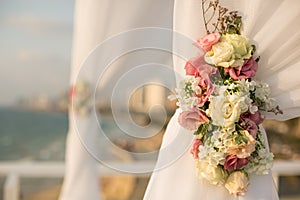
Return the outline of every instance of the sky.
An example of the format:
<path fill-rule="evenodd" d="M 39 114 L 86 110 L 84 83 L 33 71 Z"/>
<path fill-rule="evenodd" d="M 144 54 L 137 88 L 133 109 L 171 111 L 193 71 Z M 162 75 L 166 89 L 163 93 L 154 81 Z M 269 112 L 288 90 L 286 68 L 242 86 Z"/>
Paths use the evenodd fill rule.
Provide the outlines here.
<path fill-rule="evenodd" d="M 0 3 L 0 100 L 0 106 L 7 106 L 15 104 L 18 99 L 23 98 L 28 98 L 39 95 L 44 95 L 52 98 L 67 90 L 69 81 L 71 51 L 72 45 L 73 19 L 74 7 L 74 0 L 1 0 Z"/>

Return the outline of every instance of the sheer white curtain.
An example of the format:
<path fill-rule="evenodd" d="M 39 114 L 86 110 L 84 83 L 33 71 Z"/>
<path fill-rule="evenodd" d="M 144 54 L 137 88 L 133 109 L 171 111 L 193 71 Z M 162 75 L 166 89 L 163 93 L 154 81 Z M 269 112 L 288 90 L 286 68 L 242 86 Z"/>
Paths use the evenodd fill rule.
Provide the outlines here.
<path fill-rule="evenodd" d="M 273 96 L 276 98 L 284 113 L 283 115 L 267 115 L 267 118 L 272 119 L 284 120 L 300 116 L 300 79 L 296 77 L 300 72 L 300 23 L 297 22 L 300 16 L 300 1 L 287 0 L 283 1 L 279 0 L 255 0 L 251 1 L 231 0 L 224 0 L 220 3 L 231 10 L 236 10 L 242 13 L 244 24 L 244 33 L 257 45 L 258 53 L 261 57 L 257 78 L 269 83 Z M 182 157 L 171 165 L 161 170 L 154 172 L 150 180 L 144 199 L 151 200 L 171 199 L 176 200 L 186 199 L 193 200 L 199 199 L 204 200 L 216 199 L 231 200 L 235 199 L 244 200 L 252 200 L 257 199 L 270 200 L 274 200 L 278 199 L 277 193 L 271 175 L 256 176 L 252 175 L 248 193 L 242 197 L 231 197 L 224 188 L 211 185 L 204 181 L 198 180 L 195 176 L 195 171 L 194 160 L 188 151 L 183 153 Z M 205 33 L 201 11 L 201 0 L 175 0 L 174 15 L 174 30 L 183 34 L 195 40 L 199 37 L 204 35 Z M 168 145 L 168 141 L 180 134 L 186 134 L 186 140 L 192 140 L 192 134 L 187 134 L 185 130 L 178 125 L 177 119 L 179 112 L 178 110 L 171 120 L 164 136 L 163 144 L 161 148 L 164 148 Z M 184 75 L 184 59 L 174 56 L 174 67 L 177 72 Z M 174 47 L 175 51 L 184 49 L 182 43 L 174 36 Z M 162 153 L 159 154 L 158 164 L 169 156 Z M 192 51 L 190 57 L 194 57 L 197 53 Z"/>
<path fill-rule="evenodd" d="M 241 0 L 223 0 L 224 5 L 242 12 L 244 18 L 245 34 L 257 43 L 258 53 L 261 57 L 260 66 L 258 77 L 269 83 L 274 95 L 278 100 L 284 112 L 283 116 L 267 116 L 271 118 L 288 119 L 300 115 L 300 83 L 298 78 L 300 61 L 300 23 L 298 23 L 300 2 L 295 0 L 253 0 L 249 1 Z M 151 26 L 172 28 L 173 0 L 167 0 L 159 1 L 145 0 L 76 0 L 74 36 L 71 77 L 71 85 L 73 85 L 80 68 L 81 64 L 96 45 L 113 35 L 134 28 Z M 97 131 L 97 123 L 88 116 L 81 118 L 74 124 L 74 113 L 70 112 L 70 123 L 67 141 L 66 160 L 66 173 L 60 199 L 65 200 L 80 200 L 84 199 L 95 200 L 100 198 L 97 171 L 97 163 L 86 151 L 80 142 L 75 129 L 75 125 L 84 130 L 81 134 L 93 146 L 94 138 L 88 138 L 91 132 Z M 172 165 L 153 174 L 145 198 L 153 200 L 170 199 L 232 199 L 226 195 L 227 191 L 203 183 L 194 177 L 194 161 L 187 151 L 183 156 Z M 174 10 L 174 29 L 193 39 L 197 38 L 204 34 L 201 16 L 201 0 L 176 0 Z M 271 175 L 258 180 L 262 177 L 252 178 L 252 183 L 249 188 L 250 194 L 258 194 L 266 193 L 270 194 L 264 199 L 277 199 L 271 195 L 276 193 L 271 185 L 260 185 L 255 183 L 272 183 Z M 192 136 L 185 132 L 177 123 L 177 112 L 171 121 L 164 138 L 163 146 L 179 134 L 185 134 L 186 140 L 191 140 Z M 184 63 L 179 58 L 174 58 L 175 70 L 183 74 Z M 84 75 L 88 81 L 94 84 L 97 78 L 92 71 Z M 174 48 L 179 50 L 180 46 L 174 37 Z M 261 196 L 253 196 L 245 199 L 259 199 Z M 164 155 L 160 155 L 158 162 L 164 159 Z"/>
<path fill-rule="evenodd" d="M 150 0 L 86 0 L 76 0 L 75 10 L 73 48 L 71 72 L 71 85 L 74 85 L 82 64 L 88 56 L 91 51 L 100 43 L 112 36 L 132 29 L 144 27 L 151 27 L 172 28 L 173 0 L 156 1 Z M 64 181 L 61 193 L 59 198 L 62 200 L 96 200 L 101 199 L 98 173 L 97 169 L 99 164 L 86 150 L 80 141 L 78 133 L 76 131 L 80 128 L 80 136 L 86 145 L 93 148 L 102 148 L 96 146 L 98 125 L 96 120 L 90 114 L 85 116 L 78 116 L 71 110 L 69 114 L 69 130 L 67 138 L 66 151 L 66 167 Z M 81 77 L 91 84 L 96 84 L 98 78 L 95 74 L 99 65 L 94 65 L 95 70 L 81 72 Z M 122 70 L 124 63 L 129 66 L 135 67 L 134 63 L 127 59 L 121 63 L 116 63 L 111 74 L 118 73 Z M 100 55 L 98 62 L 105 59 L 106 55 Z M 126 41 L 120 45 L 125 48 L 130 41 Z M 107 81 L 112 77 L 106 77 Z"/>

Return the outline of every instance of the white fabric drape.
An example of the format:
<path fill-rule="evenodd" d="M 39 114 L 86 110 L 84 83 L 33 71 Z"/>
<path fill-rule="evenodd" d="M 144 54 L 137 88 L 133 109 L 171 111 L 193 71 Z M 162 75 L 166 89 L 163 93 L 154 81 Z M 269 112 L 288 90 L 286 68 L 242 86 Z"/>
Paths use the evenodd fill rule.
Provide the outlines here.
<path fill-rule="evenodd" d="M 284 113 L 283 115 L 267 115 L 266 117 L 280 120 L 284 120 L 300 116 L 300 81 L 297 77 L 300 71 L 300 25 L 297 21 L 300 15 L 300 2 L 291 0 L 282 1 L 280 0 L 256 0 L 252 1 L 230 0 L 224 0 L 220 3 L 231 10 L 237 10 L 242 13 L 244 21 L 244 34 L 248 36 L 257 45 L 258 53 L 261 57 L 257 79 L 261 79 L 269 84 L 273 95 L 276 98 Z M 260 176 L 250 175 L 250 185 L 246 195 L 242 197 L 232 197 L 225 188 L 212 185 L 195 177 L 195 166 L 194 161 L 189 152 L 185 152 L 180 159 L 179 159 L 170 166 L 153 173 L 143 200 L 156 200 L 167 199 L 180 200 L 184 199 L 193 200 L 207 200 L 214 199 L 231 200 L 235 199 L 244 200 L 277 200 L 278 196 L 275 187 L 271 174 Z M 205 33 L 201 11 L 201 0 L 176 0 L 174 8 L 174 30 L 194 39 L 204 35 Z M 165 148 L 168 141 L 179 134 L 186 134 L 184 130 L 179 125 L 177 121 L 179 110 L 174 114 L 165 133 L 163 142 L 161 148 Z M 175 70 L 180 74 L 184 74 L 184 60 L 175 56 L 174 61 Z M 175 50 L 182 49 L 182 44 L 174 36 L 174 46 Z M 169 156 L 160 153 L 158 163 L 167 158 Z M 192 140 L 193 136 L 190 134 L 185 136 L 187 140 Z M 189 57 L 195 57 L 196 52 Z M 266 137 L 265 133 L 262 129 L 264 137 Z"/>
<path fill-rule="evenodd" d="M 272 92 L 284 111 L 284 115 L 267 117 L 284 120 L 300 115 L 300 82 L 298 78 L 300 61 L 300 23 L 298 23 L 300 2 L 295 0 L 253 0 L 249 1 L 243 0 L 222 0 L 224 6 L 241 11 L 244 17 L 245 34 L 257 44 L 258 53 L 261 57 L 257 78 L 265 81 L 270 84 Z M 160 27 L 171 28 L 173 7 L 173 0 L 167 0 L 159 1 L 147 0 L 77 0 L 76 4 L 71 79 L 71 85 L 73 85 L 82 63 L 92 49 L 97 45 L 112 35 L 138 27 Z M 198 180 L 195 176 L 194 160 L 186 151 L 183 156 L 168 167 L 153 173 L 150 183 L 145 196 L 145 200 L 155 200 L 168 199 L 179 200 L 186 199 L 190 200 L 203 199 L 232 199 L 223 188 L 218 188 Z M 84 199 L 95 200 L 100 198 L 97 171 L 97 163 L 86 151 L 80 142 L 73 123 L 74 114 L 70 111 L 70 123 L 67 141 L 66 160 L 66 173 L 60 199 L 65 200 L 80 200 Z M 204 34 L 201 16 L 201 0 L 176 0 L 174 8 L 174 30 L 180 32 L 194 40 Z M 247 196 L 243 199 L 276 199 L 276 192 L 272 184 L 272 177 L 268 176 L 252 177 L 249 192 L 250 196 Z M 80 134 L 87 139 L 93 145 L 93 138 L 89 138 L 89 132 L 97 131 L 97 123 L 88 116 L 78 120 L 76 125 L 81 127 L 84 132 Z M 171 121 L 165 134 L 162 147 L 179 134 L 186 133 L 177 123 L 178 110 Z M 183 75 L 184 62 L 178 58 L 174 58 L 175 70 Z M 89 72 L 85 76 L 93 85 L 96 81 L 93 72 Z M 180 46 L 174 36 L 174 48 L 179 50 Z M 193 135 L 185 134 L 186 140 L 191 140 Z M 163 160 L 165 155 L 161 154 L 158 161 Z M 195 56 L 191 53 L 190 57 Z"/>
<path fill-rule="evenodd" d="M 156 1 L 150 0 L 128 0 L 124 1 L 116 0 L 76 0 L 75 8 L 74 27 L 73 50 L 71 72 L 71 85 L 75 85 L 78 74 L 80 72 L 80 78 L 92 85 L 96 83 L 99 77 L 95 73 L 99 64 L 94 66 L 95 70 L 79 72 L 85 60 L 93 49 L 102 42 L 112 36 L 132 29 L 144 27 L 151 27 L 172 28 L 173 0 Z M 70 111 L 69 116 L 69 130 L 67 138 L 66 151 L 66 167 L 64 181 L 61 193 L 59 199 L 64 200 L 100 200 L 98 168 L 99 163 L 87 152 L 84 145 L 95 149 L 97 139 L 98 123 L 91 115 L 83 116 L 76 116 L 75 112 Z M 114 72 L 121 73 L 122 69 L 125 65 L 134 67 L 135 65 L 131 60 L 125 59 L 120 62 L 114 64 Z M 158 60 L 166 60 L 165 56 L 154 55 L 151 59 Z M 126 47 L 131 41 L 125 41 L 115 48 Z M 104 53 L 97 61 L 105 60 L 106 55 Z M 100 83 L 100 87 L 109 86 L 110 82 L 106 83 Z M 80 140 L 77 131 L 80 128 Z M 113 77 L 105 77 L 108 81 Z"/>

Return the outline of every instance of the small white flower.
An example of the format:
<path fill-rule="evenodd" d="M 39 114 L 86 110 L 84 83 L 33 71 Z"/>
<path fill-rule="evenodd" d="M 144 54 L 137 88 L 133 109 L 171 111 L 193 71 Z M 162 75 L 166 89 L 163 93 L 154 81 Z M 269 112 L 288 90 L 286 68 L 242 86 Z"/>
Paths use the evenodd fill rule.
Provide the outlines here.
<path fill-rule="evenodd" d="M 191 89 L 194 90 L 194 87 L 196 81 L 197 83 L 197 79 L 195 77 L 191 76 L 187 76 L 184 80 L 180 82 L 178 86 L 175 90 L 178 101 L 176 104 L 178 106 L 184 111 L 186 111 L 196 106 L 198 101 L 198 98 L 193 95 L 193 91 L 191 91 L 192 95 L 189 94 L 185 89 L 187 84 L 191 84 Z"/>
<path fill-rule="evenodd" d="M 258 111 L 258 107 L 255 105 L 250 105 L 250 106 L 249 110 L 251 114 L 253 114 L 257 112 Z"/>
<path fill-rule="evenodd" d="M 250 91 L 254 91 L 256 86 L 256 82 L 255 81 L 251 81 L 251 83 L 250 81 L 248 86 Z"/>
<path fill-rule="evenodd" d="M 255 96 L 263 101 L 267 101 L 265 100 L 269 97 L 270 93 L 270 90 L 269 85 L 263 82 L 259 81 L 260 82 L 257 82 L 255 93 Z"/>
<path fill-rule="evenodd" d="M 202 161 L 209 163 L 212 166 L 218 166 L 219 164 L 223 165 L 225 161 L 225 156 L 224 152 L 219 152 L 212 146 L 205 144 L 207 145 L 201 145 L 199 148 L 200 151 L 199 156 L 199 160 Z"/>
<path fill-rule="evenodd" d="M 250 157 L 248 165 L 245 168 L 245 170 L 249 173 L 253 173 L 259 175 L 267 174 L 269 173 L 272 166 L 273 157 L 274 157 L 273 153 L 269 152 L 267 149 L 263 148 L 258 151 L 258 156 L 256 157 Z"/>

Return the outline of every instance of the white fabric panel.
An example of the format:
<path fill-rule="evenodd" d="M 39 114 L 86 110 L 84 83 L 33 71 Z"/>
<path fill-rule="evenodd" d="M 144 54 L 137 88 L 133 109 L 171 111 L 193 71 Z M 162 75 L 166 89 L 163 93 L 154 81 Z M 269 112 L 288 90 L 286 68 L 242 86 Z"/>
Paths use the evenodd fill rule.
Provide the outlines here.
<path fill-rule="evenodd" d="M 173 0 L 156 1 L 150 0 L 88 0 L 77 0 L 75 6 L 74 29 L 73 48 L 71 72 L 71 85 L 74 85 L 82 64 L 92 50 L 103 41 L 112 36 L 131 29 L 143 27 L 155 27 L 172 28 L 173 6 Z M 96 200 L 100 199 L 99 188 L 99 179 L 97 171 L 97 167 L 99 163 L 94 160 L 81 143 L 76 132 L 76 125 L 81 131 L 80 135 L 82 140 L 89 144 L 86 146 L 95 146 L 96 136 L 98 122 L 92 116 L 80 117 L 76 119 L 76 124 L 74 124 L 74 113 L 70 112 L 70 117 L 69 130 L 67 138 L 66 157 L 66 168 L 64 181 L 60 197 L 61 200 Z M 95 63 L 95 71 L 81 71 L 80 77 L 92 84 L 96 83 L 98 78 L 94 73 L 98 67 Z M 131 41 L 125 41 L 121 45 L 125 46 Z M 120 63 L 115 70 L 122 68 Z M 103 60 L 105 60 L 105 55 L 101 55 Z"/>
<path fill-rule="evenodd" d="M 300 83 L 298 78 L 300 54 L 299 48 L 300 42 L 300 22 L 298 24 L 300 1 L 294 0 L 253 0 L 249 1 L 243 0 L 222 0 L 223 5 L 241 11 L 244 17 L 245 34 L 258 46 L 258 53 L 261 57 L 257 77 L 269 83 L 275 98 L 277 98 L 285 114 L 280 116 L 266 116 L 277 119 L 289 119 L 300 115 Z M 74 84 L 81 65 L 91 50 L 104 40 L 113 35 L 133 28 L 155 26 L 171 28 L 172 24 L 173 0 L 77 0 L 76 4 L 72 63 L 71 84 Z M 165 199 L 179 200 L 184 199 L 192 200 L 197 199 L 233 199 L 223 188 L 214 186 L 198 180 L 194 175 L 195 168 L 192 156 L 186 151 L 182 157 L 170 166 L 153 174 L 144 199 L 158 200 Z M 70 126 L 67 140 L 66 161 L 66 173 L 60 200 L 100 199 L 98 180 L 96 169 L 97 162 L 85 151 L 76 134 L 74 126 L 72 113 L 70 113 Z M 201 12 L 201 0 L 176 0 L 174 10 L 174 29 L 179 32 L 194 40 L 204 34 Z M 258 177 L 252 176 L 248 195 L 238 199 L 277 199 L 271 175 Z M 165 134 L 162 147 L 166 146 L 169 140 L 185 132 L 177 123 L 177 114 L 173 117 Z M 80 135 L 88 137 L 88 132 L 97 130 L 95 121 L 88 117 L 78 121 L 78 125 L 87 133 Z M 184 60 L 174 57 L 175 70 L 184 76 Z M 92 71 L 88 71 L 84 76 L 90 83 L 95 83 L 97 78 Z M 181 46 L 174 36 L 174 48 L 178 50 Z M 186 134 L 186 140 L 192 140 L 192 135 Z M 189 50 L 190 57 L 195 56 L 195 52 Z M 160 155 L 158 162 L 164 159 L 164 155 Z M 93 138 L 86 139 L 93 145 Z"/>
<path fill-rule="evenodd" d="M 69 130 L 67 138 L 66 159 L 66 165 L 64 181 L 61 193 L 59 199 L 64 200 L 76 200 L 89 199 L 93 200 L 100 199 L 99 190 L 99 184 L 97 165 L 98 164 L 87 152 L 85 148 L 80 141 L 76 132 L 76 128 L 74 122 L 74 117 L 70 114 L 69 121 Z M 80 120 L 77 124 L 78 128 L 87 132 L 97 131 L 97 125 L 93 118 L 86 118 Z M 85 139 L 89 139 L 91 144 L 93 143 L 92 138 L 82 138 Z M 89 137 L 89 134 L 81 134 L 81 136 Z"/>
<path fill-rule="evenodd" d="M 244 34 L 248 36 L 257 46 L 258 50 L 257 54 L 261 56 L 257 78 L 269 83 L 274 97 L 277 98 L 284 114 L 275 116 L 271 115 L 267 115 L 268 118 L 272 118 L 284 120 L 300 116 L 300 81 L 297 77 L 300 71 L 300 58 L 299 53 L 300 37 L 300 23 L 297 22 L 300 14 L 300 2 L 291 0 L 282 1 L 280 0 L 255 0 L 251 1 L 231 0 L 222 0 L 222 5 L 232 10 L 237 10 L 242 13 L 244 21 Z M 250 184 L 247 195 L 240 197 L 233 197 L 222 187 L 214 186 L 204 181 L 198 180 L 195 176 L 195 165 L 192 157 L 189 152 L 185 152 L 182 157 L 170 166 L 161 170 L 154 172 L 150 180 L 144 199 L 147 200 L 155 200 L 168 199 L 179 200 L 183 199 L 194 200 L 200 199 L 203 200 L 218 199 L 231 200 L 235 199 L 242 200 L 252 200 L 256 199 L 267 200 L 278 200 L 276 189 L 271 174 L 262 176 L 250 175 Z M 174 30 L 181 33 L 194 40 L 205 34 L 201 10 L 201 0 L 176 0 L 174 10 Z M 161 148 L 165 148 L 167 141 L 181 133 L 186 134 L 179 125 L 177 121 L 179 110 L 177 110 L 170 123 L 165 133 L 163 143 Z M 174 66 L 175 70 L 183 75 L 185 61 L 178 57 L 174 56 Z M 175 50 L 184 48 L 183 44 L 177 40 L 175 34 L 174 41 L 174 46 Z M 167 157 L 161 153 L 158 159 L 158 164 Z M 192 140 L 192 134 L 191 134 L 185 139 Z M 195 56 L 195 52 L 190 52 L 190 57 Z M 264 138 L 267 139 L 264 129 L 262 129 Z"/>

